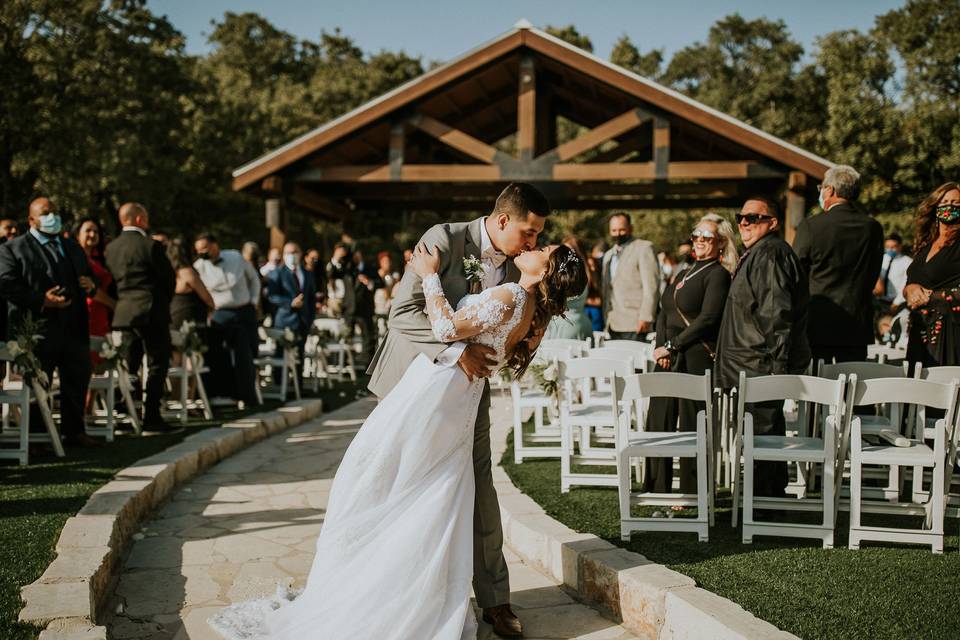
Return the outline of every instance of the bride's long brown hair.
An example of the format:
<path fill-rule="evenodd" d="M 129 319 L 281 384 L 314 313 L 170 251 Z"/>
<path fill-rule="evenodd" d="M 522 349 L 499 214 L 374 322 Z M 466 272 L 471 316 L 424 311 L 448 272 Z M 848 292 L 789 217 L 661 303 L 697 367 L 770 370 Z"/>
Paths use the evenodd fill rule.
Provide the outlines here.
<path fill-rule="evenodd" d="M 536 334 L 545 330 L 552 317 L 563 314 L 567 308 L 567 299 L 582 294 L 587 285 L 587 276 L 584 262 L 573 250 L 564 245 L 559 245 L 549 256 L 545 275 L 537 285 L 532 295 L 535 305 L 533 317 L 526 336 L 515 345 L 507 361 L 506 367 L 512 371 L 515 378 L 520 378 L 526 370 L 533 358 L 534 353 L 530 349 L 527 341 Z"/>

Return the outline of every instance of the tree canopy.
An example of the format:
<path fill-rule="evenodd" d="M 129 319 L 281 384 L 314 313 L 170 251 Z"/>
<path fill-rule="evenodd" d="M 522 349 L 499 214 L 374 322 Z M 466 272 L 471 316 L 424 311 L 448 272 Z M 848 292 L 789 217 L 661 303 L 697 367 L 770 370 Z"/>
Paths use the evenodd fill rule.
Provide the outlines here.
<path fill-rule="evenodd" d="M 131 198 L 147 205 L 158 227 L 187 234 L 208 226 L 228 239 L 265 238 L 261 203 L 230 190 L 230 172 L 239 165 L 423 73 L 425 62 L 402 51 L 365 51 L 348 35 L 336 30 L 303 40 L 254 13 L 226 13 L 210 25 L 206 55 L 188 55 L 183 36 L 165 17 L 151 13 L 144 0 L 49 2 L 41 0 L 11 0 L 0 4 L 0 213 L 22 218 L 31 197 L 50 194 L 68 214 L 95 214 L 112 224 L 118 204 Z M 908 0 L 903 7 L 878 16 L 870 31 L 843 30 L 823 34 L 807 52 L 782 21 L 729 15 L 717 21 L 704 38 L 670 56 L 621 35 L 610 54 L 611 61 L 830 159 L 854 165 L 864 176 L 864 205 L 884 218 L 911 210 L 924 194 L 960 173 L 960 7 L 952 0 Z M 595 215 L 556 216 L 554 231 L 576 231 L 591 239 L 604 233 Z M 667 246 L 685 231 L 661 214 L 640 215 L 654 237 Z M 591 39 L 571 24 L 546 30 L 577 47 L 593 52 Z M 333 228 L 300 219 L 302 237 L 315 241 Z M 410 235 L 410 229 L 391 229 L 373 236 L 386 247 Z M 428 224 L 434 216 L 412 211 L 406 225 Z M 560 127 L 564 135 L 575 135 L 576 127 Z"/>

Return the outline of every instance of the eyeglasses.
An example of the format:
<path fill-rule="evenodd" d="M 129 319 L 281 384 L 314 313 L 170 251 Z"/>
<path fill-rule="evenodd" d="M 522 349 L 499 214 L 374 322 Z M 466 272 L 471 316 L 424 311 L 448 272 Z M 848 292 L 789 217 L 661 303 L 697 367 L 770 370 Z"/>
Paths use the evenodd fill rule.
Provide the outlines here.
<path fill-rule="evenodd" d="M 753 213 L 746 214 L 737 214 L 735 217 L 736 222 L 739 226 L 747 225 L 754 225 L 764 221 L 772 220 L 774 217 L 769 215 Z"/>
<path fill-rule="evenodd" d="M 706 230 L 694 230 L 691 234 L 690 238 L 690 242 L 693 243 L 699 240 L 706 242 L 712 241 L 716 238 L 716 234 L 710 231 Z"/>

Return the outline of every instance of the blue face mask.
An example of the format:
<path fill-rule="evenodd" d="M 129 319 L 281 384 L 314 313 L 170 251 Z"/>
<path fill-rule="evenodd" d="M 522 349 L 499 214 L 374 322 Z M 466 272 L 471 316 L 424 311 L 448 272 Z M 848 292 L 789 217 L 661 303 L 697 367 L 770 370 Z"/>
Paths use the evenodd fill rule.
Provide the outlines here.
<path fill-rule="evenodd" d="M 62 228 L 62 223 L 59 214 L 53 212 L 39 216 L 39 231 L 45 234 L 52 235 L 59 234 Z"/>
<path fill-rule="evenodd" d="M 885 251 L 886 255 L 890 257 L 891 259 L 895 258 L 898 254 L 898 250 L 890 248 L 892 249 L 886 249 Z"/>

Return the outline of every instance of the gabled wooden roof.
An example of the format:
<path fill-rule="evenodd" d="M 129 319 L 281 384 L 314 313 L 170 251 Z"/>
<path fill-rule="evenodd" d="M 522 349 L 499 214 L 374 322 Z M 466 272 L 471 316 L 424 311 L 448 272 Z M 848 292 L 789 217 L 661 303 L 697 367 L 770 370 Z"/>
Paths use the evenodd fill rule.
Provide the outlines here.
<path fill-rule="evenodd" d="M 389 136 L 391 119 L 410 110 L 414 105 L 437 104 L 444 97 L 453 113 L 471 117 L 471 122 L 458 126 L 470 135 L 490 144 L 511 130 L 491 131 L 484 135 L 479 129 L 491 127 L 483 122 L 483 113 L 489 112 L 490 122 L 499 117 L 509 129 L 516 108 L 516 85 L 513 78 L 508 78 L 513 95 L 496 93 L 496 79 L 484 80 L 482 74 L 492 75 L 498 61 L 519 57 L 522 52 L 532 52 L 556 73 L 569 74 L 590 85 L 593 96 L 581 96 L 568 90 L 563 98 L 575 109 L 578 103 L 607 102 L 615 105 L 622 96 L 640 100 L 660 112 L 683 121 L 689 128 L 758 158 L 767 159 L 789 171 L 801 172 L 817 180 L 833 165 L 827 160 L 696 101 L 680 93 L 604 60 L 525 23 L 520 23 L 512 30 L 433 70 L 331 121 L 244 165 L 233 172 L 233 187 L 238 191 L 257 186 L 263 179 L 284 171 L 292 165 L 324 164 L 310 158 L 319 156 L 361 132 L 386 140 Z M 477 104 L 461 105 L 442 93 L 465 82 L 468 77 L 483 97 Z M 598 120 L 585 123 L 592 126 L 601 125 L 606 119 L 588 115 L 589 108 L 582 107 L 583 118 Z M 508 110 L 512 101 L 514 111 L 497 115 L 497 100 L 504 100 Z M 349 162 L 362 163 L 361 149 Z"/>

